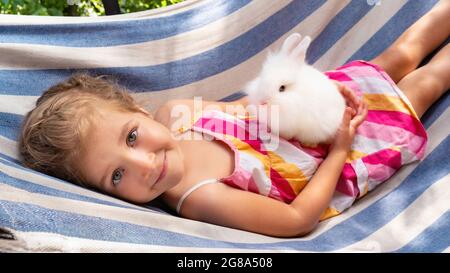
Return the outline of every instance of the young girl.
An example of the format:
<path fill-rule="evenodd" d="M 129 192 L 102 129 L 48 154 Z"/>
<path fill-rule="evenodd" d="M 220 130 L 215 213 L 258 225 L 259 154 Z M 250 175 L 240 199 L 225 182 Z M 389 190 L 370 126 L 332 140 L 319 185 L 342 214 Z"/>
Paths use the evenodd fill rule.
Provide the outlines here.
<path fill-rule="evenodd" d="M 137 105 L 126 91 L 100 77 L 95 78 L 85 75 L 77 75 L 47 90 L 37 101 L 36 108 L 29 112 L 24 122 L 19 142 L 20 153 L 25 166 L 137 203 L 146 203 L 158 197 L 183 217 L 279 237 L 301 236 L 313 230 L 318 221 L 338 214 L 378 184 L 390 177 L 400 166 L 422 157 L 426 141 L 426 134 L 419 120 L 424 113 L 450 86 L 450 45 L 443 47 L 427 65 L 416 69 L 422 59 L 447 38 L 450 32 L 450 1 L 443 1 L 412 26 L 388 49 L 370 62 L 353 62 L 327 74 L 329 78 L 343 82 L 337 84 L 348 105 L 339 130 L 332 144 L 325 150 L 302 147 L 298 142 L 280 139 L 279 147 L 274 151 L 263 150 L 264 141 L 248 137 L 254 133 L 246 129 L 256 120 L 226 113 L 226 106 L 247 106 L 246 98 L 231 103 L 203 102 L 199 112 L 193 100 L 169 101 L 152 115 Z M 194 114 L 188 123 L 180 124 L 180 119 L 172 115 L 182 108 Z M 208 126 L 210 121 L 244 131 L 243 135 L 229 132 L 220 126 Z M 386 89 L 374 90 L 374 81 Z M 222 111 L 205 109 L 215 105 Z"/>

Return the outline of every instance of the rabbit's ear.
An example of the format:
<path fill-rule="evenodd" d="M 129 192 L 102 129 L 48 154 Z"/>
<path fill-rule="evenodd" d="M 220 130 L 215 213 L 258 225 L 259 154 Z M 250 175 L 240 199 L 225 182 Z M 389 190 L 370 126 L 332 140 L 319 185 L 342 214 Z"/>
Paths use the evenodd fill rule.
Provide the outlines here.
<path fill-rule="evenodd" d="M 305 36 L 301 41 L 292 51 L 291 55 L 294 59 L 302 61 L 306 60 L 305 59 L 307 50 L 311 42 L 311 38 L 309 36 Z"/>
<path fill-rule="evenodd" d="M 300 42 L 302 36 L 298 33 L 293 33 L 285 39 L 281 48 L 281 52 L 286 54 L 288 55 L 292 54 L 291 53 L 296 47 Z"/>

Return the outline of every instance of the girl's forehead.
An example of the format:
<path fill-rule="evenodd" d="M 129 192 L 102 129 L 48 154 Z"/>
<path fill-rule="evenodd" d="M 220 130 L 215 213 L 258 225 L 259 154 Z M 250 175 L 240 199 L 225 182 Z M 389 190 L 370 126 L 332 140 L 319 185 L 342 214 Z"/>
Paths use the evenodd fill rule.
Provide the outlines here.
<path fill-rule="evenodd" d="M 127 120 L 139 118 L 138 113 L 120 109 L 115 108 L 110 106 L 100 107 L 95 111 L 98 112 L 93 115 L 93 123 L 94 127 L 97 126 L 103 126 L 107 125 L 115 127 L 117 126 L 121 126 L 121 123 L 126 122 Z"/>
<path fill-rule="evenodd" d="M 142 113 L 138 112 L 133 112 L 126 110 L 118 110 L 111 107 L 104 108 L 98 109 L 98 113 L 94 115 L 91 121 L 91 126 L 89 126 L 89 134 L 91 134 L 90 138 L 95 138 L 100 136 L 104 137 L 105 133 L 109 137 L 116 137 L 116 135 L 121 133 L 128 127 L 133 123 L 138 123 L 142 125 L 143 120 L 146 127 L 152 126 L 151 119 L 147 117 Z"/>

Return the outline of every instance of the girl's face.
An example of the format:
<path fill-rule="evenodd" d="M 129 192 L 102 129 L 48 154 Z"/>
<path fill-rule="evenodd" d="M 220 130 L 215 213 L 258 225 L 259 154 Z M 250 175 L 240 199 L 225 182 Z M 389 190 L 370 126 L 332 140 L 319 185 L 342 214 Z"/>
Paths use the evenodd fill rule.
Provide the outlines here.
<path fill-rule="evenodd" d="M 184 170 L 183 157 L 179 145 L 173 138 L 169 130 L 161 124 L 153 120 L 150 116 L 143 113 L 122 112 L 110 109 L 99 109 L 100 114 L 91 127 L 84 145 L 79 167 L 88 184 L 105 192 L 136 203 L 145 203 L 151 201 L 167 190 L 177 185 L 183 176 Z"/>

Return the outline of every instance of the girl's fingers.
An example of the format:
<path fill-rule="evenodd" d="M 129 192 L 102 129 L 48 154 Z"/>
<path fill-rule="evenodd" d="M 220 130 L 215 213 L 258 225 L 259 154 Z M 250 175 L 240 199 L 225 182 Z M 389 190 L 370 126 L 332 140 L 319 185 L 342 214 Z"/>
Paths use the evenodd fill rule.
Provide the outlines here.
<path fill-rule="evenodd" d="M 363 101 L 361 100 L 358 106 L 357 115 L 360 115 L 363 111 L 365 106 L 366 108 L 367 104 Z"/>
<path fill-rule="evenodd" d="M 348 106 L 352 107 L 353 109 L 357 109 L 354 101 L 351 96 L 351 93 L 346 89 L 342 85 L 340 92 L 343 96 Z"/>
<path fill-rule="evenodd" d="M 350 107 L 346 107 L 343 118 L 342 125 L 345 127 L 343 128 L 348 128 L 349 125 L 352 119 L 352 113 L 353 109 Z"/>
<path fill-rule="evenodd" d="M 366 103 L 362 102 L 360 107 L 358 110 L 358 114 L 352 119 L 351 124 L 354 128 L 356 128 L 366 119 L 368 112 L 368 107 Z"/>
<path fill-rule="evenodd" d="M 354 92 L 349 88 L 345 86 L 344 87 L 344 88 L 348 94 L 348 96 L 350 99 L 350 100 L 354 107 L 354 109 L 358 109 L 360 102 L 360 101 L 356 96 Z"/>
<path fill-rule="evenodd" d="M 356 96 L 353 91 L 348 87 L 338 82 L 335 82 L 338 87 L 338 89 L 344 98 L 348 106 L 349 106 L 355 110 L 353 114 L 356 114 L 358 108 L 360 104 L 360 101 Z"/>

